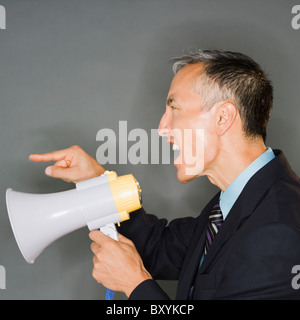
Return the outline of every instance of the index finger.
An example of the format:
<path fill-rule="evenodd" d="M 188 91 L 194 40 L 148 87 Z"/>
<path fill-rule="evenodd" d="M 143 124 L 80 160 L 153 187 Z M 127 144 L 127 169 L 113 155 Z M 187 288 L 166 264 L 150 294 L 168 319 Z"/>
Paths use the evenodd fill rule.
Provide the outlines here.
<path fill-rule="evenodd" d="M 90 239 L 98 244 L 100 244 L 104 241 L 108 239 L 114 240 L 112 239 L 99 230 L 94 230 L 89 233 L 89 237 Z"/>
<path fill-rule="evenodd" d="M 63 160 L 66 156 L 66 154 L 65 150 L 60 150 L 56 151 L 53 151 L 48 153 L 38 154 L 31 154 L 29 157 L 30 160 L 38 162 L 41 161 L 56 161 Z"/>

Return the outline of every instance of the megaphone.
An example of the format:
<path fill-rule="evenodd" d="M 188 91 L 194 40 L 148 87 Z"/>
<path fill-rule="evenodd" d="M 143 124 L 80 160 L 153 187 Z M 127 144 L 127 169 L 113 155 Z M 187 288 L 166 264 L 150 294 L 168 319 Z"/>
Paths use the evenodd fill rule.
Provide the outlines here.
<path fill-rule="evenodd" d="M 115 224 L 129 219 L 129 213 L 141 208 L 142 204 L 141 191 L 139 184 L 132 174 L 125 175 L 118 177 L 116 173 L 112 171 L 106 171 L 103 175 L 77 183 L 75 189 L 49 194 L 32 194 L 15 191 L 11 189 L 7 189 L 6 194 L 6 201 L 8 213 L 13 232 L 20 250 L 23 256 L 28 263 L 33 263 L 43 250 L 60 237 L 85 226 L 92 230 L 99 229 L 106 234 L 116 240 L 118 239 Z"/>

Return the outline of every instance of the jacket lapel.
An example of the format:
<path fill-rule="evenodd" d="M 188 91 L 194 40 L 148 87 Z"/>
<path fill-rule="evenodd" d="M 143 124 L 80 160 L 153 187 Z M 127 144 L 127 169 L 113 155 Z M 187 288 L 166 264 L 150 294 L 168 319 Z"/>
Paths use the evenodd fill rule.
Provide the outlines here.
<path fill-rule="evenodd" d="M 214 260 L 217 257 L 219 257 L 219 253 L 222 248 L 227 241 L 235 232 L 238 228 L 240 224 L 241 219 L 240 218 L 241 207 L 238 203 L 230 212 L 225 220 L 222 225 L 214 239 L 207 253 L 199 270 L 199 273 L 202 274 L 204 273 Z"/>
<path fill-rule="evenodd" d="M 205 241 L 205 233 L 207 225 L 208 217 L 213 206 L 219 199 L 220 193 L 218 193 L 208 204 L 203 210 L 200 215 L 198 219 L 198 224 L 196 228 L 183 264 L 181 273 L 179 279 L 176 299 L 180 300 L 184 300 L 188 299 L 191 288 L 193 284 L 199 269 L 200 260 L 203 253 Z"/>

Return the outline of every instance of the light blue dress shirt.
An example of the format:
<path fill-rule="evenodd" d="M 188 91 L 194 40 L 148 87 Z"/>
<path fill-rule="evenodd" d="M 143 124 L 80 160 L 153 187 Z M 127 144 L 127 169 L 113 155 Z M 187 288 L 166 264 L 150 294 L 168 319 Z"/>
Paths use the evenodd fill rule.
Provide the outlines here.
<path fill-rule="evenodd" d="M 274 152 L 269 146 L 266 151 L 250 164 L 231 184 L 227 187 L 225 191 L 221 191 L 220 198 L 220 208 L 222 212 L 223 216 L 223 220 L 225 220 L 228 214 L 250 178 L 264 166 L 273 159 L 275 158 Z M 200 267 L 204 259 L 204 253 L 203 253 L 200 260 Z"/>
<path fill-rule="evenodd" d="M 267 150 L 248 166 L 233 182 L 227 187 L 225 191 L 221 191 L 220 198 L 220 208 L 222 212 L 224 221 L 228 214 L 247 183 L 253 175 L 257 172 L 270 161 L 275 158 L 274 153 L 270 147 Z"/>

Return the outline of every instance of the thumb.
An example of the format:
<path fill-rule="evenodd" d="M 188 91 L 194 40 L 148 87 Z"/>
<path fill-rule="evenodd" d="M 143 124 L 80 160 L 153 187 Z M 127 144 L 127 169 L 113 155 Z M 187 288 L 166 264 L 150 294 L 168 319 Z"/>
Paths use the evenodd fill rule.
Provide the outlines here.
<path fill-rule="evenodd" d="M 57 166 L 53 165 L 55 166 L 48 166 L 45 170 L 45 174 L 54 178 L 59 178 L 65 181 L 69 182 L 73 182 L 72 171 L 72 169 L 67 167 Z"/>

